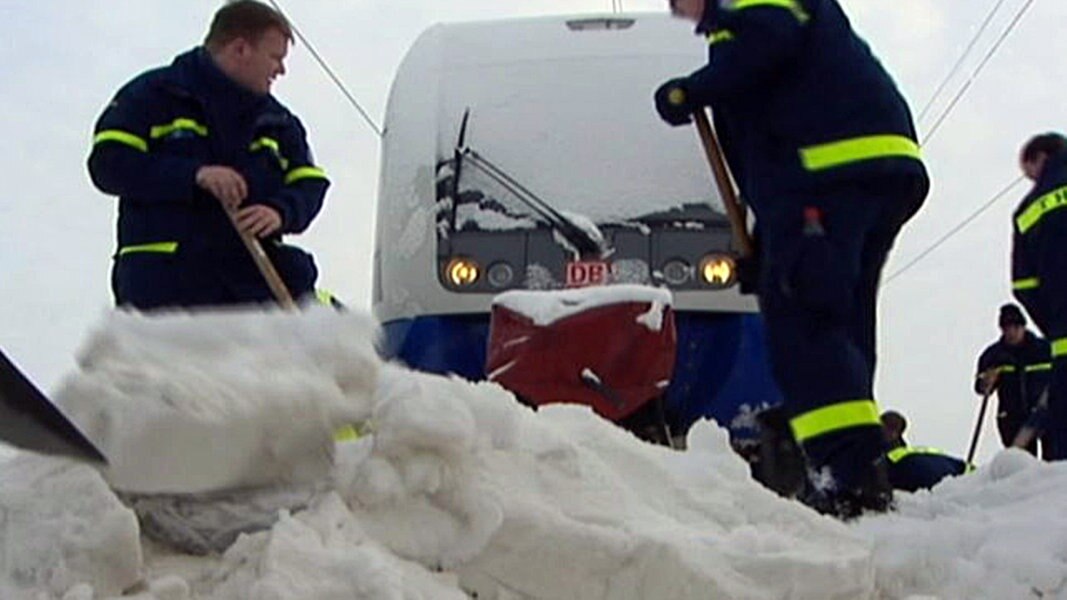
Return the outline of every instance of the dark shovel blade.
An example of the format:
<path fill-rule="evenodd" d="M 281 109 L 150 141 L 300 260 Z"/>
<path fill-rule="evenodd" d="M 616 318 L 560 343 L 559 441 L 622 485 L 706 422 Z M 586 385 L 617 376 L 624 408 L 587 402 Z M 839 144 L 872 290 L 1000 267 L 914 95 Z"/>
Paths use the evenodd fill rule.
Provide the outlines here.
<path fill-rule="evenodd" d="M 58 408 L 0 351 L 0 440 L 24 449 L 47 454 L 68 456 L 88 461 L 106 464 L 106 458 Z"/>

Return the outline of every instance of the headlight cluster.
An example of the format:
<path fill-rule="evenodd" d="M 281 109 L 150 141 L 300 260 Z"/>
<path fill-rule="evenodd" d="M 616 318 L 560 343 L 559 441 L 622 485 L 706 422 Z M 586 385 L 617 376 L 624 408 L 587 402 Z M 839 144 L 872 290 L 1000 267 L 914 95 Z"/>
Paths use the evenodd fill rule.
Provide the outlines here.
<path fill-rule="evenodd" d="M 699 283 L 715 289 L 727 288 L 736 282 L 736 263 L 732 257 L 724 254 L 710 254 L 703 257 L 695 267 L 686 260 L 679 258 L 672 259 L 663 264 L 660 270 L 664 281 L 669 285 L 677 287 L 685 285 L 694 279 Z"/>
<path fill-rule="evenodd" d="M 483 272 L 477 261 L 466 257 L 454 257 L 447 264 L 445 268 L 445 279 L 452 285 L 458 288 L 465 288 L 473 286 L 481 279 Z M 506 262 L 499 261 L 489 265 L 485 273 L 486 280 L 492 288 L 501 289 L 511 285 L 515 276 L 515 268 Z"/>

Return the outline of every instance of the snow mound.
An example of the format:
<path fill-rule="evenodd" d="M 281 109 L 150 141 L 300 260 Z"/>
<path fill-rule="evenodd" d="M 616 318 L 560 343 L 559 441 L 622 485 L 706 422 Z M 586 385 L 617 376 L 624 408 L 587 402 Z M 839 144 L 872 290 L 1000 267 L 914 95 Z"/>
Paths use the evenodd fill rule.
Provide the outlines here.
<path fill-rule="evenodd" d="M 844 525 L 774 495 L 752 481 L 747 466 L 730 450 L 724 430 L 704 421 L 690 431 L 685 452 L 645 444 L 581 406 L 554 405 L 534 413 L 497 385 L 422 374 L 367 358 L 375 332 L 363 318 L 322 312 L 297 315 L 270 313 L 158 317 L 114 315 L 95 336 L 64 398 L 90 405 L 89 389 L 109 391 L 98 404 L 125 439 L 140 440 L 139 450 L 191 455 L 154 458 L 161 468 L 204 458 L 195 448 L 147 445 L 152 438 L 135 428 L 163 426 L 160 388 L 174 385 L 162 372 L 184 373 L 198 381 L 178 402 L 205 408 L 214 429 L 244 432 L 229 439 L 240 452 L 273 448 L 281 424 L 261 415 L 249 429 L 243 421 L 265 387 L 252 373 L 269 366 L 282 388 L 307 405 L 308 418 L 319 423 L 358 417 L 366 433 L 354 441 L 338 442 L 331 467 L 297 506 L 284 504 L 254 533 L 242 534 L 222 553 L 191 557 L 148 540 L 131 510 L 123 506 L 100 472 L 62 459 L 22 455 L 0 467 L 0 511 L 5 543 L 0 558 L 0 595 L 7 600 L 221 600 L 462 599 L 544 600 L 928 598 L 1067 598 L 1067 517 L 1060 506 L 1067 495 L 1067 468 L 1008 450 L 975 473 L 945 481 L 931 492 L 899 495 L 899 511 Z M 271 481 L 235 492 L 277 499 L 280 486 L 306 490 L 305 475 L 278 468 L 278 459 L 265 451 L 262 461 L 246 464 L 255 476 L 235 479 Z M 248 517 L 232 494 L 221 512 L 236 522 Z M 272 408 L 298 399 L 261 399 Z M 108 447 L 111 451 L 135 448 L 126 441 Z M 247 513 L 265 506 L 250 497 Z M 284 419 L 299 420 L 304 415 L 282 411 Z"/>
<path fill-rule="evenodd" d="M 332 432 L 339 423 L 363 420 L 374 392 L 378 362 L 373 346 L 373 324 L 363 316 L 343 316 L 322 307 L 302 315 L 245 311 L 182 313 L 148 317 L 134 313 L 113 312 L 79 353 L 80 370 L 66 379 L 55 400 L 111 460 L 105 476 L 112 487 L 126 491 L 186 493 L 258 485 L 297 478 L 311 480 L 324 476 L 329 470 L 333 451 Z"/>

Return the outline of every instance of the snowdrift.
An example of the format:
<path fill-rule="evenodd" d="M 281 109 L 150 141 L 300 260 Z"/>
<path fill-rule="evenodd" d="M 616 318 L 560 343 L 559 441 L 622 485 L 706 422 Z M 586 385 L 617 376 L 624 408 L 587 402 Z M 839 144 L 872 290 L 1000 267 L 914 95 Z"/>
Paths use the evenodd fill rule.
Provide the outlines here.
<path fill-rule="evenodd" d="M 365 351 L 373 345 L 375 330 L 364 316 L 315 311 L 302 315 L 253 312 L 153 317 L 113 315 L 90 340 L 57 398 L 108 451 L 116 467 L 105 473 L 62 459 L 20 455 L 0 468 L 3 552 L 0 556 L 0 596 L 14 600 L 191 599 L 461 599 L 473 590 L 483 599 L 905 598 L 919 594 L 947 598 L 1067 597 L 1067 518 L 1059 508 L 1067 494 L 1067 470 L 1010 450 L 976 473 L 941 484 L 933 493 L 902 496 L 900 511 L 847 526 L 777 497 L 750 480 L 747 466 L 729 450 L 724 431 L 708 421 L 693 427 L 684 453 L 645 444 L 581 407 L 558 405 L 532 412 L 498 386 L 413 373 L 395 365 L 377 364 Z M 112 491 L 117 482 L 166 479 L 149 469 L 177 468 L 209 485 L 239 481 L 243 494 L 313 483 L 316 491 L 301 507 L 280 508 L 264 529 L 240 536 L 221 555 L 189 556 L 146 539 L 133 512 Z M 352 419 L 368 423 L 369 434 L 331 449 L 328 470 L 304 472 L 297 465 L 318 465 L 323 449 L 302 442 Z M 211 430 L 211 451 L 195 451 L 180 432 Z M 169 433 L 164 425 L 175 412 L 204 416 L 209 428 L 191 417 Z M 195 459 L 221 464 L 188 466 Z"/>

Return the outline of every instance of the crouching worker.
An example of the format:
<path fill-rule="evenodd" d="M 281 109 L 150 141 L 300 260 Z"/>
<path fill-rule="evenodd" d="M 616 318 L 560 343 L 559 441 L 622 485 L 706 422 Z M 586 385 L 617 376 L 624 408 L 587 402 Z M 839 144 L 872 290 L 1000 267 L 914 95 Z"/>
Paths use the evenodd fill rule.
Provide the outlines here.
<path fill-rule="evenodd" d="M 907 428 L 907 420 L 897 411 L 887 411 L 881 415 L 885 438 L 889 449 L 887 453 L 889 482 L 894 489 L 913 492 L 923 489 L 930 489 L 946 477 L 960 475 L 971 469 L 963 460 L 948 455 L 934 448 L 915 446 L 908 446 L 902 435 Z"/>

